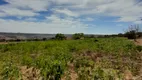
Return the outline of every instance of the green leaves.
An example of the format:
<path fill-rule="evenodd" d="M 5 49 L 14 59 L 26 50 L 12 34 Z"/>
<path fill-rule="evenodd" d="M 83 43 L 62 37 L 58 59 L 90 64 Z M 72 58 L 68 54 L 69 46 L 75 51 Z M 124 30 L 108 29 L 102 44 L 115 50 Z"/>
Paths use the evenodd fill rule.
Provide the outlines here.
<path fill-rule="evenodd" d="M 77 33 L 73 34 L 73 39 L 77 40 L 78 39 L 84 39 L 84 34 L 82 33 Z"/>
<path fill-rule="evenodd" d="M 10 80 L 8 79 L 13 80 L 18 79 L 20 77 L 20 73 L 18 67 L 12 63 L 10 62 L 8 62 L 3 66 L 3 70 L 1 76 L 2 74 L 2 79 L 5 80 Z"/>
<path fill-rule="evenodd" d="M 58 40 L 65 40 L 66 38 L 64 34 L 58 33 L 57 35 L 56 33 L 55 39 Z"/>

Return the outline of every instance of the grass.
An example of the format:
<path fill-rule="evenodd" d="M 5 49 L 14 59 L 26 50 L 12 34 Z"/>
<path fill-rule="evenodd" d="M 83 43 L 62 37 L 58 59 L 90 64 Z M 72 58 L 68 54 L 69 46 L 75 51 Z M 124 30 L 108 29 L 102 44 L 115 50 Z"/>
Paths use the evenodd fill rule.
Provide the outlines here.
<path fill-rule="evenodd" d="M 27 42 L 14 44 L 10 44 L 0 45 L 0 68 L 1 78 L 4 79 L 17 79 L 18 76 L 20 79 L 20 73 L 19 67 L 23 66 L 32 67 L 33 67 L 40 70 L 40 74 L 41 76 L 44 80 L 51 79 L 59 80 L 68 73 L 71 73 L 69 69 L 69 64 L 73 64 L 74 69 L 73 69 L 76 73 L 78 77 L 79 80 L 101 79 L 102 80 L 114 80 L 114 78 L 118 78 L 122 79 L 124 74 L 125 69 L 126 70 L 130 70 L 134 76 L 139 75 L 139 71 L 142 65 L 140 63 L 141 59 L 140 52 L 139 52 L 141 48 L 136 46 L 135 44 L 130 41 L 124 38 L 92 38 L 94 39 L 74 40 L 67 40 L 59 41 L 55 40 L 43 42 Z M 69 77 L 71 76 L 66 76 Z"/>

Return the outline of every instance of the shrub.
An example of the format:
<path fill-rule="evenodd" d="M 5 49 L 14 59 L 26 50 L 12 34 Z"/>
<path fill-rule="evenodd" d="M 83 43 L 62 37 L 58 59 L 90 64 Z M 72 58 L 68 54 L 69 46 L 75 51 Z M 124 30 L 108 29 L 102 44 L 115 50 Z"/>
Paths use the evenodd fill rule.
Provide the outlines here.
<path fill-rule="evenodd" d="M 20 77 L 19 73 L 20 75 L 18 67 L 15 65 L 9 62 L 7 63 L 3 66 L 3 70 L 1 76 L 2 74 L 2 79 L 5 80 L 15 80 L 19 78 Z"/>
<path fill-rule="evenodd" d="M 137 39 L 138 37 L 138 33 L 140 30 L 139 25 L 131 25 L 128 29 L 126 33 L 125 32 L 125 37 L 128 37 L 128 39 Z"/>
<path fill-rule="evenodd" d="M 7 41 L 4 39 L 0 39 L 0 43 L 1 42 Z"/>
<path fill-rule="evenodd" d="M 124 37 L 124 34 L 120 33 L 119 32 L 118 37 Z"/>
<path fill-rule="evenodd" d="M 133 29 L 132 31 L 128 32 L 125 33 L 125 37 L 128 37 L 128 39 L 136 39 L 136 33 Z"/>
<path fill-rule="evenodd" d="M 56 33 L 55 39 L 60 40 L 65 40 L 66 38 L 64 34 L 58 33 L 57 35 Z"/>
<path fill-rule="evenodd" d="M 83 39 L 84 38 L 84 34 L 82 33 L 76 33 L 73 35 L 73 39 Z"/>
<path fill-rule="evenodd" d="M 46 38 L 41 39 L 44 41 L 45 41 L 48 39 Z"/>

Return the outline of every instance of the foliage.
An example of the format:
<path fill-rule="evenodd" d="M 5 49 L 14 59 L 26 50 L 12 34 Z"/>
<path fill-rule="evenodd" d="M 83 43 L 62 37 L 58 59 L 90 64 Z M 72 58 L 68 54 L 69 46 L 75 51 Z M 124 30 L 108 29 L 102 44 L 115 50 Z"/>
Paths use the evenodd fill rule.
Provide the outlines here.
<path fill-rule="evenodd" d="M 82 33 L 77 33 L 73 34 L 73 39 L 76 39 L 74 40 L 79 39 L 83 39 L 84 38 L 84 34 Z"/>
<path fill-rule="evenodd" d="M 65 40 L 66 38 L 64 34 L 58 33 L 57 35 L 56 33 L 55 39 L 60 40 Z"/>
<path fill-rule="evenodd" d="M 6 63 L 3 67 L 3 70 L 1 74 L 2 75 L 2 79 L 5 80 L 14 80 L 20 78 L 19 70 L 17 66 L 10 62 Z"/>
<path fill-rule="evenodd" d="M 136 39 L 136 33 L 133 29 L 132 31 L 127 32 L 126 31 L 125 36 L 129 38 L 127 39 Z"/>
<path fill-rule="evenodd" d="M 136 47 L 139 52 L 141 52 L 142 50 L 142 46 L 138 46 Z"/>
<path fill-rule="evenodd" d="M 128 39 L 136 39 L 138 37 L 138 33 L 140 29 L 138 25 L 131 25 L 125 33 L 125 37 L 128 37 Z"/>

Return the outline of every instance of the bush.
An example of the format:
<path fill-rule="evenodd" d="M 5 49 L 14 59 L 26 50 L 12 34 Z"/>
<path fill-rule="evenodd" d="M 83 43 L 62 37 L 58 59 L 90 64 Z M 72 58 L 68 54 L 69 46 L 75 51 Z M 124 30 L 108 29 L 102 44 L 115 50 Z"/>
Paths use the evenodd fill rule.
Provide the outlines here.
<path fill-rule="evenodd" d="M 42 41 L 46 41 L 47 39 L 48 38 L 43 38 Z"/>
<path fill-rule="evenodd" d="M 2 75 L 2 79 L 5 80 L 15 80 L 19 78 L 20 77 L 19 73 L 20 74 L 19 70 L 17 66 L 9 62 L 7 63 L 3 66 L 2 74 L 0 75 Z"/>
<path fill-rule="evenodd" d="M 125 33 L 125 37 L 128 37 L 128 39 L 136 39 L 137 35 L 136 37 L 136 32 L 133 30 Z"/>
<path fill-rule="evenodd" d="M 74 40 L 79 39 L 84 39 L 84 34 L 82 33 L 76 33 L 73 35 L 73 39 L 76 39 Z"/>
<path fill-rule="evenodd" d="M 65 40 L 66 38 L 64 34 L 58 33 L 57 35 L 56 33 L 55 39 L 60 40 Z"/>
<path fill-rule="evenodd" d="M 121 32 L 120 34 L 119 32 L 118 37 L 124 37 L 124 36 Z"/>
<path fill-rule="evenodd" d="M 125 37 L 128 37 L 128 39 L 137 39 L 138 37 L 138 33 L 140 30 L 140 29 L 139 25 L 132 25 L 127 29 L 129 30 L 125 33 Z"/>
<path fill-rule="evenodd" d="M 4 39 L 0 39 L 0 43 L 1 42 L 7 41 Z"/>

